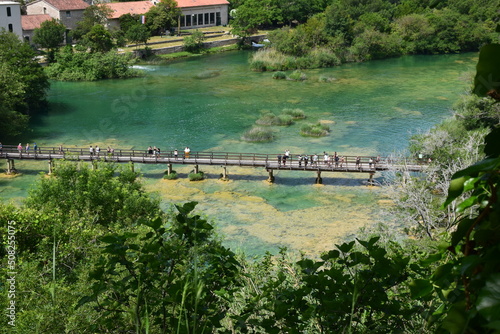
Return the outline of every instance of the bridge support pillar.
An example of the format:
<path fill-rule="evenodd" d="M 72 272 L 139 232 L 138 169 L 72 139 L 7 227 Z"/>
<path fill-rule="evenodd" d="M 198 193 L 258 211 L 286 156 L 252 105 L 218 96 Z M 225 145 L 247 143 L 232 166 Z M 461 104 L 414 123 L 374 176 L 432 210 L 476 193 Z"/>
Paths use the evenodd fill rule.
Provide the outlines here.
<path fill-rule="evenodd" d="M 222 180 L 228 180 L 227 171 L 227 167 L 225 166 L 223 166 Z"/>
<path fill-rule="evenodd" d="M 49 160 L 48 163 L 48 173 L 50 176 L 53 172 L 53 169 L 54 165 L 53 160 Z"/>
<path fill-rule="evenodd" d="M 173 170 L 172 169 L 172 164 L 168 163 L 170 164 L 167 164 L 167 175 L 170 175 L 171 174 Z"/>
<path fill-rule="evenodd" d="M 7 159 L 7 174 L 11 174 L 16 173 L 16 171 L 14 161 L 13 159 Z"/>
<path fill-rule="evenodd" d="M 317 171 L 317 176 L 315 180 L 315 183 L 318 184 L 322 184 L 321 171 Z"/>
<path fill-rule="evenodd" d="M 371 172 L 369 173 L 369 177 L 368 184 L 370 185 L 374 185 L 373 176 L 375 173 Z"/>
<path fill-rule="evenodd" d="M 198 165 L 194 165 L 194 172 L 195 174 L 199 173 L 199 166 Z"/>
<path fill-rule="evenodd" d="M 274 175 L 273 174 L 273 170 L 268 170 L 269 176 L 267 180 L 270 183 L 274 183 L 275 179 Z"/>

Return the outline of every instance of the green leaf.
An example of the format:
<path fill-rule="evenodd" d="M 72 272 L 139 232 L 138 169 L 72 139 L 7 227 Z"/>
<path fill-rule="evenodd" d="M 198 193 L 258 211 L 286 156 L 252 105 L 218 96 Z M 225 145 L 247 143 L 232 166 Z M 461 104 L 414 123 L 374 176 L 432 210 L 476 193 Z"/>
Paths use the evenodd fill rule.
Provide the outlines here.
<path fill-rule="evenodd" d="M 348 243 L 344 243 L 340 245 L 337 245 L 337 247 L 340 251 L 344 253 L 348 253 L 353 247 L 354 245 L 354 241 L 352 241 Z"/>
<path fill-rule="evenodd" d="M 417 280 L 412 280 L 409 284 L 409 286 L 412 298 L 417 299 L 418 299 L 431 293 L 433 289 L 433 286 L 430 281 L 422 279 L 415 279 Z"/>
<path fill-rule="evenodd" d="M 493 128 L 493 129 L 485 138 L 485 143 L 486 143 L 484 151 L 487 156 L 491 158 L 498 158 L 500 155 L 500 145 L 497 144 L 500 143 L 500 128 Z"/>
<path fill-rule="evenodd" d="M 488 321 L 498 321 L 500 313 L 500 273 L 495 273 L 497 274 L 492 274 L 490 278 L 486 282 L 485 286 L 480 290 L 477 302 L 477 309 L 480 314 Z"/>
<path fill-rule="evenodd" d="M 474 220 L 470 219 L 463 219 L 458 225 L 456 231 L 452 233 L 452 236 L 451 241 L 452 247 L 455 247 L 463 238 L 474 222 Z"/>
<path fill-rule="evenodd" d="M 468 318 L 465 310 L 466 308 L 465 301 L 460 301 L 460 302 L 453 304 L 451 308 L 448 312 L 446 317 L 443 321 L 442 326 L 443 328 L 448 330 L 452 334 L 462 334 L 464 333 L 468 323 Z"/>
<path fill-rule="evenodd" d="M 451 202 L 462 194 L 464 189 L 464 184 L 467 179 L 466 177 L 456 177 L 456 175 L 454 175 L 452 181 L 451 179 L 450 185 L 448 191 L 448 196 L 443 206 L 444 207 L 448 206 Z"/>
<path fill-rule="evenodd" d="M 500 89 L 500 68 L 498 65 L 498 59 L 500 59 L 500 44 L 487 44 L 481 48 L 478 63 L 476 67 L 476 75 L 474 79 L 474 93 L 479 96 L 486 96 L 488 92 L 494 89 Z"/>
<path fill-rule="evenodd" d="M 489 158 L 490 159 L 485 159 L 478 162 L 473 165 L 454 174 L 452 178 L 453 179 L 459 178 L 465 176 L 470 176 L 475 177 L 480 174 L 479 173 L 483 172 L 487 172 L 498 168 L 499 163 L 500 165 L 500 161 L 499 159 Z"/>
<path fill-rule="evenodd" d="M 457 207 L 456 212 L 462 212 L 466 209 L 471 207 L 472 206 L 477 203 L 477 196 L 472 196 L 461 202 Z"/>

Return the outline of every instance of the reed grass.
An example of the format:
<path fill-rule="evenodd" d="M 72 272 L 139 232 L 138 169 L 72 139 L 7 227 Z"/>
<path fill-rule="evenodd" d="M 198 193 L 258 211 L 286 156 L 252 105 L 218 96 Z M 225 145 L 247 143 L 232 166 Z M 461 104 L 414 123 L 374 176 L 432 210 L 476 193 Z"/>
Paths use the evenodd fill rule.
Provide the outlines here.
<path fill-rule="evenodd" d="M 327 136 L 330 131 L 330 127 L 328 125 L 322 124 L 318 122 L 318 123 L 314 124 L 310 124 L 304 125 L 301 127 L 300 134 L 304 136 L 317 137 Z"/>
<path fill-rule="evenodd" d="M 291 73 L 288 77 L 288 79 L 295 81 L 302 81 L 307 79 L 307 77 L 305 73 L 299 70 L 295 70 L 295 71 Z"/>
<path fill-rule="evenodd" d="M 293 109 L 289 108 L 285 108 L 284 110 L 283 108 L 283 113 L 291 116 L 294 120 L 307 118 L 306 117 L 305 114 L 303 110 L 298 108 Z"/>
<path fill-rule="evenodd" d="M 174 180 L 178 178 L 178 173 L 176 171 L 172 170 L 173 171 L 169 174 L 168 175 L 166 171 L 165 174 L 163 177 L 163 179 L 172 180 Z"/>
<path fill-rule="evenodd" d="M 282 71 L 278 71 L 272 74 L 274 75 L 272 77 L 273 79 L 282 80 L 287 78 L 286 73 Z"/>
<path fill-rule="evenodd" d="M 199 173 L 189 173 L 188 176 L 189 180 L 192 181 L 200 181 L 204 179 L 204 172 L 202 171 L 197 172 Z"/>
<path fill-rule="evenodd" d="M 253 127 L 253 128 L 245 132 L 242 137 L 242 140 L 250 142 L 268 142 L 273 140 L 274 138 L 273 132 L 271 129 L 263 127 Z"/>

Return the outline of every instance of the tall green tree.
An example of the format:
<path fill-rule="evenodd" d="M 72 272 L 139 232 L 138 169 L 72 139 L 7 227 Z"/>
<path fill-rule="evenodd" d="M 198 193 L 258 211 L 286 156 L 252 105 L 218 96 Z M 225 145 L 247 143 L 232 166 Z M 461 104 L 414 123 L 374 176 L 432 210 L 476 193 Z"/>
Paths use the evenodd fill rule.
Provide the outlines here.
<path fill-rule="evenodd" d="M 177 6 L 177 2 L 174 0 L 161 0 L 157 5 L 152 7 L 145 15 L 146 19 L 146 25 L 153 35 L 158 35 L 167 31 L 176 26 L 179 15 L 181 15 L 181 11 Z"/>
<path fill-rule="evenodd" d="M 88 33 L 83 36 L 82 44 L 90 49 L 91 52 L 107 52 L 111 50 L 114 46 L 113 38 L 110 32 L 106 30 L 104 26 L 100 24 L 95 24 Z"/>
<path fill-rule="evenodd" d="M 4 86 L 1 89 L 0 110 L 11 112 L 14 111 L 26 115 L 33 114 L 40 110 L 46 106 L 46 93 L 49 87 L 49 81 L 42 68 L 35 59 L 36 55 L 30 46 L 26 43 L 21 42 L 17 36 L 8 32 L 0 31 L 0 66 L 2 74 L 0 76 L 0 85 Z M 5 122 L 5 119 L 0 118 L 0 122 Z"/>
<path fill-rule="evenodd" d="M 55 53 L 58 49 L 63 41 L 66 29 L 66 27 L 61 23 L 54 19 L 45 21 L 39 26 L 41 27 L 34 30 L 33 42 L 43 48 L 48 49 L 48 61 L 53 62 Z"/>
<path fill-rule="evenodd" d="M 84 35 L 90 32 L 93 26 L 99 24 L 104 25 L 107 21 L 107 20 L 111 15 L 111 9 L 104 4 L 98 4 L 89 6 L 84 10 L 83 17 L 77 24 L 76 28 L 72 32 L 72 37 L 78 40 L 82 39 Z"/>
<path fill-rule="evenodd" d="M 137 24 L 130 25 L 127 29 L 127 30 L 125 34 L 125 38 L 130 42 L 139 44 L 141 43 L 146 44 L 150 36 L 150 32 L 144 24 L 136 23 Z"/>

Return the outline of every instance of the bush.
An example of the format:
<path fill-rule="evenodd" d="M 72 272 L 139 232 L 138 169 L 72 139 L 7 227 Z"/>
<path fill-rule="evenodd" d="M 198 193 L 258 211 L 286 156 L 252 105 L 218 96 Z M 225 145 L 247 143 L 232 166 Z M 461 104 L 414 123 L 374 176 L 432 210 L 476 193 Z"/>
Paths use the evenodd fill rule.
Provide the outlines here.
<path fill-rule="evenodd" d="M 242 137 L 242 140 L 250 142 L 268 142 L 273 140 L 274 136 L 272 130 L 267 128 L 261 127 L 253 127 L 253 128 L 244 133 Z"/>
<path fill-rule="evenodd" d="M 301 129 L 300 134 L 304 136 L 319 137 L 328 135 L 330 129 L 328 125 L 322 124 L 318 122 L 319 123 L 313 124 L 308 124 L 301 127 Z"/>
<path fill-rule="evenodd" d="M 166 174 L 168 173 L 166 171 L 165 174 L 163 177 L 163 179 L 172 180 L 174 180 L 178 178 L 178 176 L 177 172 L 173 170 L 170 174 Z"/>
<path fill-rule="evenodd" d="M 298 81 L 302 81 L 307 79 L 307 78 L 306 74 L 298 70 L 295 70 L 291 75 L 290 73 L 289 79 L 291 80 Z"/>
<path fill-rule="evenodd" d="M 251 70 L 256 71 L 262 72 L 267 70 L 266 66 L 264 62 L 259 60 L 255 60 L 250 63 L 250 66 Z"/>
<path fill-rule="evenodd" d="M 98 53 L 74 52 L 72 46 L 67 46 L 56 55 L 56 63 L 50 65 L 45 68 L 47 75 L 52 79 L 66 81 L 94 81 L 103 79 L 118 78 L 126 78 L 139 76 L 140 72 L 130 68 L 131 59 L 126 56 L 117 54 L 113 51 L 106 53 Z"/>
<path fill-rule="evenodd" d="M 280 71 L 274 73 L 273 74 L 272 78 L 274 79 L 278 79 L 278 80 L 282 79 L 286 79 L 286 74 L 284 72 Z"/>
<path fill-rule="evenodd" d="M 295 108 L 297 109 L 284 108 L 286 109 L 283 109 L 284 114 L 290 115 L 293 119 L 302 119 L 306 118 L 306 117 L 303 110 L 301 109 Z"/>
<path fill-rule="evenodd" d="M 197 30 L 190 35 L 185 37 L 184 40 L 184 48 L 186 51 L 195 53 L 199 52 L 204 49 L 204 47 L 203 43 L 205 39 L 203 32 Z"/>
<path fill-rule="evenodd" d="M 199 181 L 204 179 L 204 172 L 200 171 L 197 173 L 189 173 L 188 176 L 189 180 L 192 181 Z"/>

